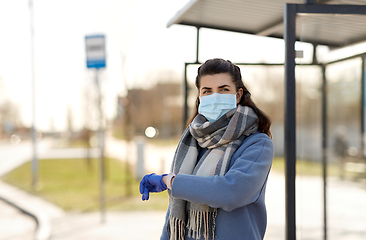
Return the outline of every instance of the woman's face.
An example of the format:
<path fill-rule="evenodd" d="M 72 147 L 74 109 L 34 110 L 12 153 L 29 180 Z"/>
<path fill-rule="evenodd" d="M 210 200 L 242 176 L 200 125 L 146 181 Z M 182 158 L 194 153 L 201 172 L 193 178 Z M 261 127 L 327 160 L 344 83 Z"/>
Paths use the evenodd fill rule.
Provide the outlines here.
<path fill-rule="evenodd" d="M 213 93 L 226 94 L 236 94 L 237 102 L 238 105 L 243 93 L 243 89 L 240 88 L 237 92 L 234 82 L 232 80 L 231 75 L 228 73 L 218 73 L 220 74 L 209 75 L 205 75 L 200 78 L 199 98 L 200 97 L 207 96 L 213 94 Z"/>

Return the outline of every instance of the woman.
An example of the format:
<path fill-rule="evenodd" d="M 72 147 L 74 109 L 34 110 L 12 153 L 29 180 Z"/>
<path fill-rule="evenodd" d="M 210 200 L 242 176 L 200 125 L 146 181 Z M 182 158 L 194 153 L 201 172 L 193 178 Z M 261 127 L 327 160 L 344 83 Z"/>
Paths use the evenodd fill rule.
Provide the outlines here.
<path fill-rule="evenodd" d="M 150 192 L 159 192 L 168 189 L 169 197 L 169 205 L 165 225 L 160 239 L 165 240 L 197 239 L 236 240 L 241 239 L 252 240 L 263 239 L 266 227 L 265 188 L 274 153 L 270 130 L 271 121 L 252 101 L 249 92 L 244 85 L 241 77 L 240 68 L 229 61 L 221 59 L 212 59 L 207 61 L 199 67 L 196 79 L 196 85 L 198 92 L 196 103 L 196 110 L 193 118 L 183 134 L 174 156 L 171 173 L 160 175 L 150 174 L 145 176 L 140 183 L 140 190 L 143 200 L 148 200 Z"/>

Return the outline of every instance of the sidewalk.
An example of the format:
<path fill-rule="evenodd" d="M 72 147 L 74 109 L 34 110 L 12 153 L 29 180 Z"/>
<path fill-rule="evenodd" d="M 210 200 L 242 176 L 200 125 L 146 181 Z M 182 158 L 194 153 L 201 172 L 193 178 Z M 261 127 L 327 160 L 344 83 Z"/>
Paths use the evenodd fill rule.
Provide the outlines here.
<path fill-rule="evenodd" d="M 53 220 L 52 222 L 54 226 L 51 239 L 64 240 L 78 240 L 82 239 L 89 240 L 98 240 L 102 239 L 115 240 L 134 240 L 159 239 L 164 223 L 165 215 L 165 211 L 155 211 L 139 212 L 133 211 L 135 212 L 107 212 L 106 217 L 106 223 L 101 223 L 100 213 L 95 213 L 73 214 Z"/>

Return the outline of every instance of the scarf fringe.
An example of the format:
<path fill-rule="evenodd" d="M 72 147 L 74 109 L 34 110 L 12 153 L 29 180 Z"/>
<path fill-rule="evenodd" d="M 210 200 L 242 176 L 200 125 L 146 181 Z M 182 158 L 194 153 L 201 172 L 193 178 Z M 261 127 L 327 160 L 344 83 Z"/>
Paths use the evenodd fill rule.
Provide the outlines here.
<path fill-rule="evenodd" d="M 171 217 L 170 215 L 169 220 L 168 228 L 167 230 L 169 234 L 169 239 L 172 240 L 184 240 L 185 236 L 185 222 L 180 219 L 175 217 Z"/>
<path fill-rule="evenodd" d="M 191 238 L 200 239 L 202 235 L 206 240 L 215 238 L 215 225 L 217 213 L 217 209 L 213 209 L 213 211 L 212 212 L 204 211 L 190 210 L 189 213 L 189 218 L 187 226 L 188 230 L 188 237 L 193 237 Z"/>

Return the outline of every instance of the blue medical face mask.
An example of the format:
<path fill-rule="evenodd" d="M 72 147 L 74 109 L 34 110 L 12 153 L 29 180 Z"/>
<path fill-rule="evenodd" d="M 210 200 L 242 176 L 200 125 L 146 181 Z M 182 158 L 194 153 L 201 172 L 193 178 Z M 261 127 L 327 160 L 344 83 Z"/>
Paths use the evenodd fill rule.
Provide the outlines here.
<path fill-rule="evenodd" d="M 237 107 L 236 98 L 236 94 L 223 94 L 216 93 L 206 96 L 200 97 L 200 103 L 198 109 L 198 113 L 203 115 L 204 116 L 205 116 L 208 121 L 213 122 L 220 118 L 221 117 L 229 111 Z"/>

